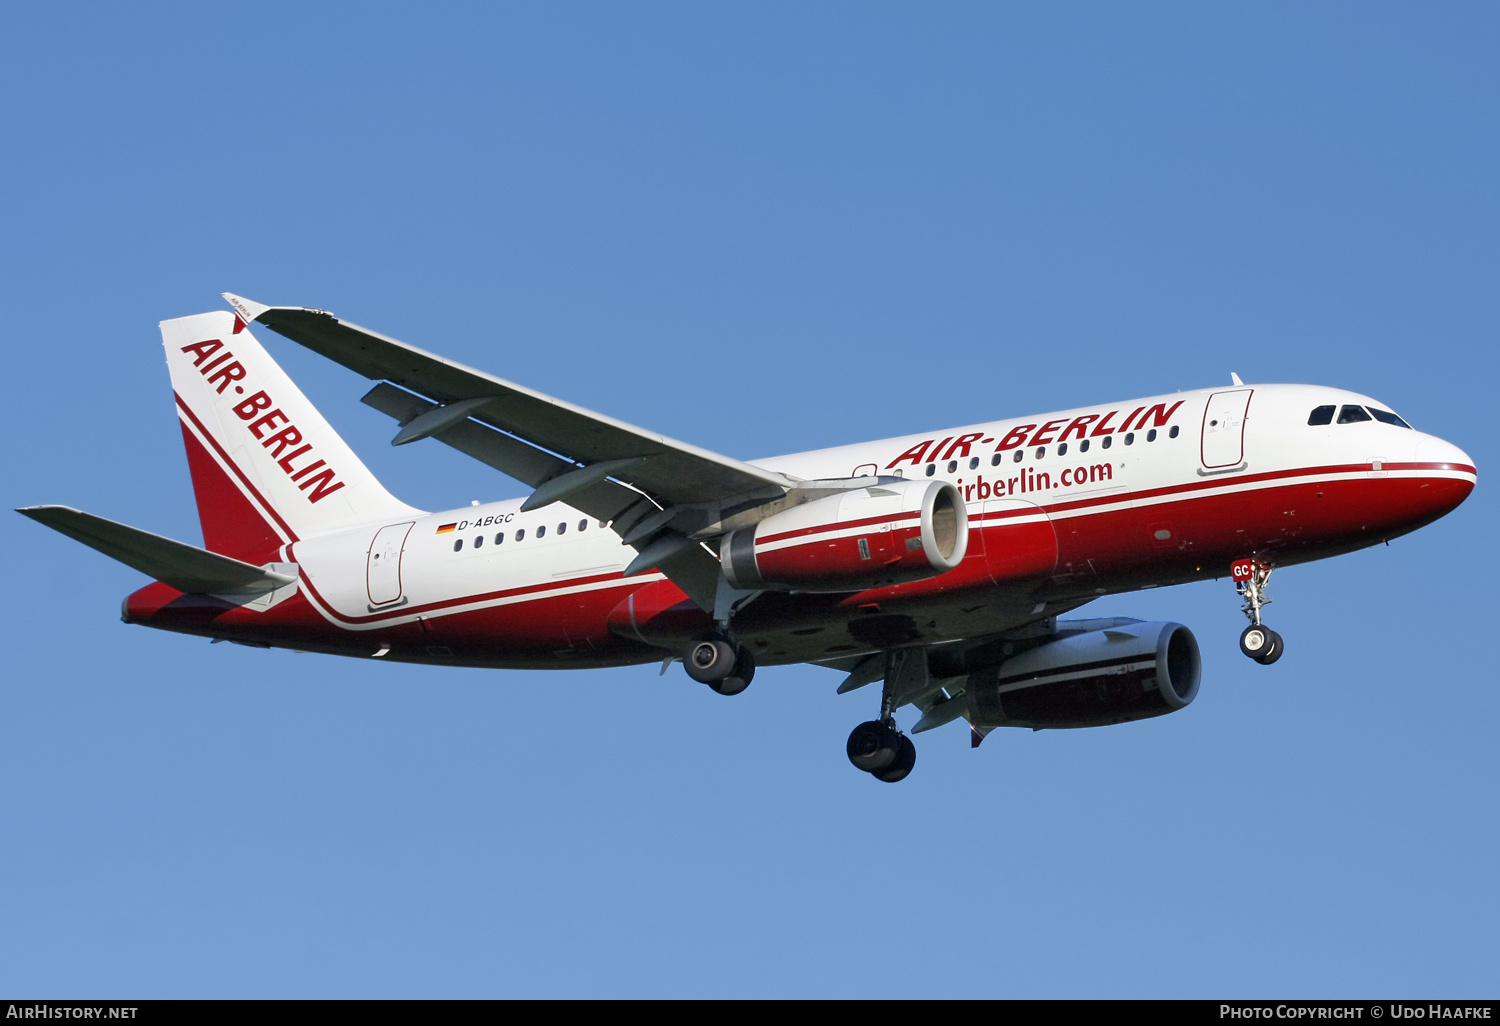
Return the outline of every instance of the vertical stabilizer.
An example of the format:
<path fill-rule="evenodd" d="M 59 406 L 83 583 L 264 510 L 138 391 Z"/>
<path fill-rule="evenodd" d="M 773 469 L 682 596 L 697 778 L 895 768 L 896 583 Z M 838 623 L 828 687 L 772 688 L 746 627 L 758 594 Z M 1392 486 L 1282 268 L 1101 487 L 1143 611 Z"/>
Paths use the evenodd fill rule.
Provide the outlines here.
<path fill-rule="evenodd" d="M 207 548 L 243 559 L 270 559 L 279 547 L 302 538 L 363 525 L 408 518 L 420 512 L 392 497 L 255 339 L 239 317 L 224 311 L 164 321 L 160 324 Z"/>

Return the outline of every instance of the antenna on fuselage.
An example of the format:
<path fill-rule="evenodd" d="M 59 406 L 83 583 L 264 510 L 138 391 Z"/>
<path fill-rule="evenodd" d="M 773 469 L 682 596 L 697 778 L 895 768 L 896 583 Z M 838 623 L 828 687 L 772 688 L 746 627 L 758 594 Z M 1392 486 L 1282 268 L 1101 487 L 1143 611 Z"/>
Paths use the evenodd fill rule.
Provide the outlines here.
<path fill-rule="evenodd" d="M 1244 383 L 1236 372 L 1231 372 L 1232 384 L 1236 386 L 1243 386 Z"/>

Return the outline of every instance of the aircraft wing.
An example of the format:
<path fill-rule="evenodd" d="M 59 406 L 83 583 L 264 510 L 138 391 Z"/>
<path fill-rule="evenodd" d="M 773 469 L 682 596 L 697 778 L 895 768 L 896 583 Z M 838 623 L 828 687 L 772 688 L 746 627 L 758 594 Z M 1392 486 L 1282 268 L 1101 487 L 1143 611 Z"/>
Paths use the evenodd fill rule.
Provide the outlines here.
<path fill-rule="evenodd" d="M 401 426 L 393 445 L 433 437 L 535 488 L 523 510 L 561 500 L 607 522 L 640 553 L 625 574 L 658 568 L 704 609 L 713 611 L 720 573 L 717 557 L 705 549 L 694 532 L 734 511 L 783 498 L 796 482 L 784 476 L 620 421 L 457 363 L 345 321 L 319 309 L 270 307 L 225 293 L 242 321 L 259 323 L 378 383 L 362 401 L 396 419 Z"/>
<path fill-rule="evenodd" d="M 268 307 L 226 293 L 226 297 L 245 321 L 256 321 L 372 380 L 386 380 L 429 399 L 458 414 L 457 405 L 466 403 L 463 414 L 583 466 L 629 460 L 633 464 L 610 475 L 669 505 L 709 503 L 725 505 L 739 498 L 779 497 L 794 483 L 782 475 L 648 431 L 446 359 L 340 319 L 322 310 L 291 307 Z"/>
<path fill-rule="evenodd" d="M 231 594 L 265 592 L 295 582 L 296 578 L 71 508 L 57 505 L 42 505 L 17 509 L 24 515 L 187 594 Z"/>

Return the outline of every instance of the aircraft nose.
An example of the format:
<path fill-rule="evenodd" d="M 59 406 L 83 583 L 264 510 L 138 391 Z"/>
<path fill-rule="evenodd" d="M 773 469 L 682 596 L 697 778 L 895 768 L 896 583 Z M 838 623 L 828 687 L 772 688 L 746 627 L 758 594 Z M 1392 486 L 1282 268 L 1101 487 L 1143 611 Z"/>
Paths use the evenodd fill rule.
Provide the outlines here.
<path fill-rule="evenodd" d="M 1450 512 L 1462 503 L 1471 493 L 1477 481 L 1477 475 L 1472 458 L 1457 446 L 1435 436 L 1428 436 L 1420 440 L 1416 448 L 1416 458 L 1420 468 L 1418 479 L 1421 483 L 1418 490 L 1420 498 L 1417 503 L 1433 520 Z"/>
<path fill-rule="evenodd" d="M 1471 457 L 1456 445 L 1434 436 L 1427 436 L 1421 440 L 1417 448 L 1417 461 L 1421 463 L 1443 464 L 1454 469 L 1462 468 L 1472 471 L 1475 465 Z"/>

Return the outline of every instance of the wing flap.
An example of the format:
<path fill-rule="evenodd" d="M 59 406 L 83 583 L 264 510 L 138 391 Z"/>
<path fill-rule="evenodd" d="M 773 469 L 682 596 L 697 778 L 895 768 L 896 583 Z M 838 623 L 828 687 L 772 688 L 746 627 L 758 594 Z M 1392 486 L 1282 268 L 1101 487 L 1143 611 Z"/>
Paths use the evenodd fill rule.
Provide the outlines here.
<path fill-rule="evenodd" d="M 295 578 L 68 507 L 56 505 L 43 505 L 17 509 L 20 513 L 184 593 L 223 594 L 269 591 L 295 582 Z"/>
<path fill-rule="evenodd" d="M 466 418 L 434 432 L 433 438 L 537 489 L 578 470 L 577 465 L 500 431 Z M 661 518 L 656 530 L 666 527 L 671 511 L 663 511 L 639 492 L 606 478 L 568 492 L 566 504 L 599 520 L 612 523 L 623 536 L 646 515 Z M 705 610 L 713 611 L 720 571 L 718 559 L 699 544 L 684 546 L 658 560 L 656 567 Z M 364 403 L 406 425 L 439 409 L 437 404 L 387 383 L 378 384 L 362 399 Z M 637 540 L 644 549 L 644 541 L 656 533 L 655 529 Z"/>
<path fill-rule="evenodd" d="M 534 488 L 576 469 L 576 465 L 526 442 L 465 418 L 435 433 L 432 437 Z M 567 495 L 568 504 L 600 520 L 611 521 L 634 503 L 645 501 L 640 493 L 605 479 Z M 365 395 L 362 402 L 390 416 L 404 426 L 438 408 L 436 404 L 390 384 L 381 383 Z"/>

